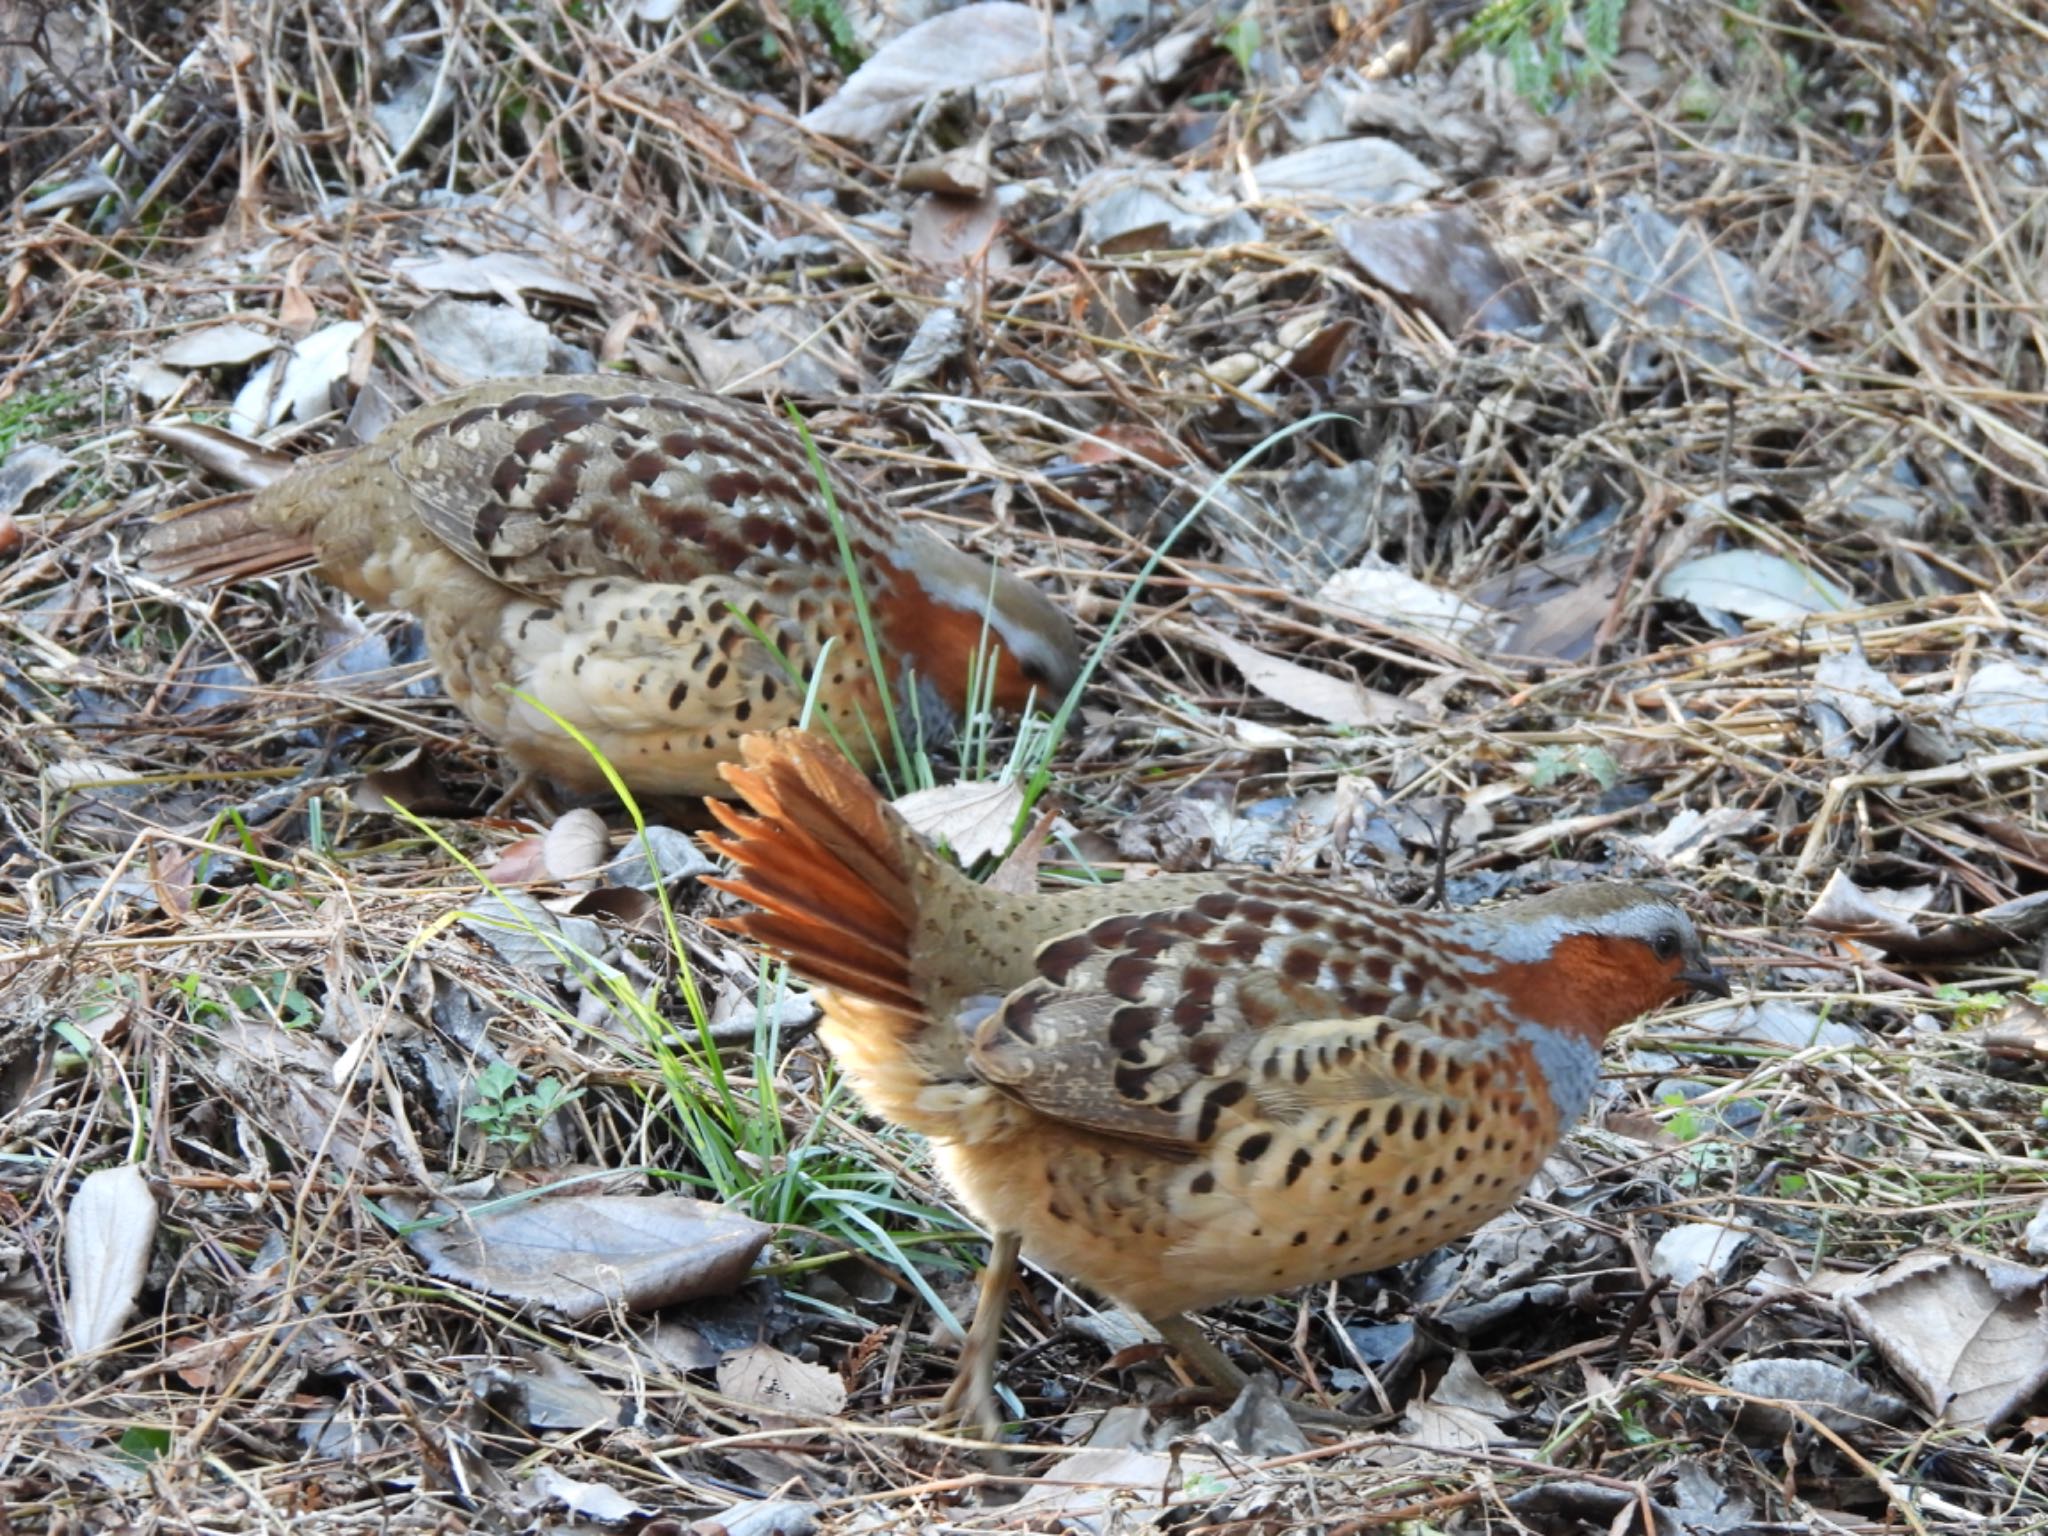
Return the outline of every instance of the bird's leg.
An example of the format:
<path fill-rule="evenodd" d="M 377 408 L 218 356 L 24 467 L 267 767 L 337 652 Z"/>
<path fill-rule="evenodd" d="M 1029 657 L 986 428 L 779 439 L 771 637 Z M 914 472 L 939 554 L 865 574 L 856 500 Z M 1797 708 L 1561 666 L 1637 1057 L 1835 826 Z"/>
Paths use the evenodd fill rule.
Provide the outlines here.
<path fill-rule="evenodd" d="M 1194 1374 L 1233 1400 L 1248 1384 L 1249 1378 L 1204 1334 L 1196 1323 L 1183 1312 L 1163 1317 L 1149 1317 L 1145 1319 Z"/>
<path fill-rule="evenodd" d="M 1201 1330 L 1185 1313 L 1145 1319 L 1195 1374 L 1234 1401 L 1249 1384 L 1249 1379 Z M 1281 1400 L 1281 1405 L 1294 1421 L 1306 1427 L 1342 1428 L 1357 1429 L 1367 1422 L 1352 1415 L 1293 1400 Z"/>
<path fill-rule="evenodd" d="M 982 1272 L 974 1315 L 962 1346 L 955 1378 L 938 1407 L 938 1423 L 970 1426 L 986 1440 L 996 1440 L 1003 1422 L 997 1410 L 994 1388 L 995 1371 L 1010 1291 L 1016 1277 L 1021 1238 L 1017 1232 L 999 1230 L 994 1234 L 987 1265 Z"/>
<path fill-rule="evenodd" d="M 563 808 L 558 805 L 545 779 L 531 770 L 520 769 L 517 775 L 482 814 L 488 818 L 512 816 L 522 809 L 529 810 L 543 827 L 563 815 Z"/>

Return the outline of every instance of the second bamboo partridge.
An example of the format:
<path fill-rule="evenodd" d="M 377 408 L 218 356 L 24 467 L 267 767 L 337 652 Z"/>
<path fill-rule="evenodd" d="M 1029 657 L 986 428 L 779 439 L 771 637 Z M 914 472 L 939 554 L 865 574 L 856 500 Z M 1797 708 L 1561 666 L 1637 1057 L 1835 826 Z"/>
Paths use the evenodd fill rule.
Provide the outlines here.
<path fill-rule="evenodd" d="M 788 425 L 759 407 L 619 375 L 499 380 L 460 390 L 400 418 L 368 446 L 308 461 L 249 499 L 202 507 L 151 529 L 144 569 L 173 582 L 223 580 L 309 563 L 359 599 L 417 614 L 448 693 L 520 766 L 575 789 L 602 789 L 602 770 L 548 715 L 575 725 L 638 792 L 685 795 L 725 793 L 718 771 L 744 733 L 796 723 L 813 691 L 817 717 L 870 766 L 889 730 L 883 687 L 899 717 L 932 726 L 961 718 L 983 697 L 1007 711 L 1055 699 L 1078 675 L 1078 646 L 1069 621 L 1042 593 L 892 512 L 844 478 L 834 483 L 848 548 L 883 653 L 877 682 L 836 532 L 802 444 Z"/>
<path fill-rule="evenodd" d="M 1457 914 L 1398 909 L 1324 881 L 1263 873 L 1177 875 L 1026 897 L 981 888 L 938 857 L 828 744 L 790 731 L 743 742 L 744 764 L 725 773 L 749 808 L 713 807 L 729 835 L 706 838 L 739 872 L 719 884 L 751 906 L 727 923 L 825 989 L 823 1039 L 874 1112 L 931 1139 L 939 1166 L 968 1209 L 995 1234 L 995 1255 L 949 1405 L 987 1426 L 1008 1266 L 1019 1251 L 1124 1303 L 1221 1386 L 1243 1379 L 1183 1314 L 1195 1308 L 1391 1266 L 1472 1230 L 1512 1205 L 1591 1096 L 1604 1038 L 1624 1022 L 1699 990 L 1727 993 L 1683 911 L 1641 888 L 1597 882 Z"/>

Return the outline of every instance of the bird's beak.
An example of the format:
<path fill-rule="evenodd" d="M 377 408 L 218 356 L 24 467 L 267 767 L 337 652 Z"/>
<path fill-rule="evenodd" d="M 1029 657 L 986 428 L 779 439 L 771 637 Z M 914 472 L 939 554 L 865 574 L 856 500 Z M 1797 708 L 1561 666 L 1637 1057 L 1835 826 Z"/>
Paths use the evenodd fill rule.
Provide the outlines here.
<path fill-rule="evenodd" d="M 1697 991 L 1706 993 L 1725 1000 L 1732 995 L 1728 977 L 1718 968 L 1703 961 L 1676 974 L 1676 979 Z"/>

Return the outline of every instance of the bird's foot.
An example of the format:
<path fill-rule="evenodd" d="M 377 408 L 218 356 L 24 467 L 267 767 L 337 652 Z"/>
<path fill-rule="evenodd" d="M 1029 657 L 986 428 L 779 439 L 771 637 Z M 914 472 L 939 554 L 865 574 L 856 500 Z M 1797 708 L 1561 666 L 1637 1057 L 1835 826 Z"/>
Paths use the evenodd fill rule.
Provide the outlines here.
<path fill-rule="evenodd" d="M 1233 1413 L 1253 1380 L 1223 1354 L 1185 1313 L 1168 1317 L 1147 1319 L 1193 1374 L 1199 1377 Z M 1274 1396 L 1271 1400 L 1302 1428 L 1355 1431 L 1370 1428 L 1372 1421 L 1323 1406 Z"/>
<path fill-rule="evenodd" d="M 929 1424 L 938 1429 L 961 1428 L 990 1443 L 1000 1439 L 1004 1420 L 997 1403 L 994 1381 L 1009 1292 L 1015 1278 L 1021 1239 L 1016 1233 L 998 1231 L 993 1238 L 988 1264 L 983 1271 L 974 1315 L 963 1343 L 956 1374 Z"/>

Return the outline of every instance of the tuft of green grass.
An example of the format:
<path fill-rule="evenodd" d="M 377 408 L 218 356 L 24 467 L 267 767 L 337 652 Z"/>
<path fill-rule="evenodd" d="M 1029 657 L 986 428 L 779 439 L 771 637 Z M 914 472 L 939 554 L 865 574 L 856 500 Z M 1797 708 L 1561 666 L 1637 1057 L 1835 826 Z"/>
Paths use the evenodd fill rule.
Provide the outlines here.
<path fill-rule="evenodd" d="M 524 906 L 502 901 L 504 894 L 468 857 L 417 815 L 389 801 L 390 808 L 465 870 L 483 890 L 502 899 L 497 910 L 455 915 L 524 932 L 602 1002 L 619 1030 L 599 1032 L 607 1050 L 618 1050 L 620 1038 L 639 1042 L 637 1065 L 654 1081 L 651 1098 L 697 1166 L 646 1169 L 787 1231 L 810 1232 L 830 1246 L 856 1251 L 904 1278 L 950 1327 L 959 1324 L 908 1256 L 894 1226 L 908 1221 L 926 1225 L 943 1242 L 975 1240 L 947 1212 L 900 1197 L 889 1173 L 825 1139 L 841 1091 L 836 1075 L 828 1077 L 818 1113 L 803 1134 L 793 1134 L 782 1112 L 779 1084 L 784 1057 L 778 1020 L 784 982 L 779 969 L 764 970 L 757 994 L 751 1071 L 744 1079 L 730 1070 L 716 1040 L 665 882 L 653 886 L 672 972 L 670 985 L 643 988 L 621 968 L 575 944 L 557 928 L 543 927 Z M 650 870 L 663 868 L 636 798 L 587 736 L 529 695 L 520 694 L 592 757 L 631 820 Z M 569 1032 L 591 1033 L 590 1027 L 537 988 L 522 999 Z M 683 1019 L 671 1021 L 665 1007 L 680 1001 Z"/>
<path fill-rule="evenodd" d="M 80 391 L 61 387 L 23 392 L 0 404 L 0 460 L 7 458 L 22 441 L 34 440 L 41 431 L 47 431 L 52 420 L 71 414 L 82 406 L 83 396 Z"/>
<path fill-rule="evenodd" d="M 876 684 L 892 755 L 902 782 L 912 783 L 910 757 L 901 736 L 883 649 L 879 644 L 871 605 L 860 575 L 844 519 L 824 458 L 800 413 L 791 402 L 786 408 L 805 450 L 822 497 L 854 604 L 869 668 Z M 887 763 L 879 745 L 870 739 L 877 763 Z M 870 729 L 867 721 L 862 717 L 863 730 Z"/>
<path fill-rule="evenodd" d="M 939 780 L 926 749 L 928 738 L 919 710 L 921 695 L 908 673 L 901 680 L 909 722 L 899 710 L 873 620 L 873 610 L 860 575 L 827 464 L 793 403 L 788 412 L 803 444 L 833 528 L 843 570 L 854 601 L 869 666 L 876 680 L 889 741 L 886 754 L 870 734 L 871 760 L 877 764 L 887 793 L 893 796 L 916 788 L 934 788 Z M 1024 766 L 1047 761 L 1057 744 L 1055 729 L 1036 714 L 1035 701 L 1027 707 L 1006 762 L 998 769 L 993 762 L 997 734 L 994 704 L 996 642 L 992 626 L 995 572 L 974 654 L 969 660 L 968 685 L 956 744 L 964 778 L 1005 782 L 1024 775 Z M 771 653 L 794 685 L 809 687 L 802 719 L 807 727 L 813 717 L 817 680 L 825 671 L 822 655 L 808 682 L 758 627 L 736 614 L 743 626 Z M 849 760 L 861 761 L 848 747 L 836 720 L 819 722 Z"/>
<path fill-rule="evenodd" d="M 1551 113 L 1590 80 L 1603 76 L 1620 52 L 1619 29 L 1626 0 L 1490 0 L 1470 19 L 1458 42 L 1462 53 L 1481 46 L 1507 61 L 1518 94 L 1540 110 Z"/>
<path fill-rule="evenodd" d="M 1266 436 L 1240 456 L 1169 530 L 1137 573 L 1074 682 L 1048 721 L 1028 709 L 1006 760 L 994 773 L 993 636 L 986 616 L 971 669 L 959 741 L 962 770 L 971 777 L 1021 780 L 1024 789 L 1011 843 L 1022 836 L 1052 778 L 1052 762 L 1089 683 L 1126 622 L 1151 576 L 1221 491 L 1270 448 L 1321 422 L 1350 419 L 1337 412 L 1318 412 Z M 787 413 L 803 444 L 835 534 L 844 573 L 853 596 L 868 662 L 877 683 L 889 739 L 887 755 L 873 742 L 887 792 L 897 793 L 895 786 L 931 787 L 936 778 L 923 752 L 922 731 L 915 742 L 905 741 L 872 615 L 826 462 L 800 414 L 791 403 Z M 740 621 L 771 651 L 793 682 L 803 682 L 795 666 L 742 616 Z M 825 725 L 843 752 L 847 747 L 832 721 Z"/>

